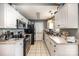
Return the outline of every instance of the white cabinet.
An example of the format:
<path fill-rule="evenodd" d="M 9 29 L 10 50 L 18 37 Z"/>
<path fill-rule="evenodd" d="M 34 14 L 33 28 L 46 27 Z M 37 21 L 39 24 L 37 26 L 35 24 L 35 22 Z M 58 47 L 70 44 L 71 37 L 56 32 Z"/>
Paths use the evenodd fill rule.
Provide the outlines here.
<path fill-rule="evenodd" d="M 4 27 L 7 28 L 16 28 L 16 24 L 17 16 L 16 17 L 17 14 L 15 9 L 9 5 L 8 4 L 4 4 Z"/>
<path fill-rule="evenodd" d="M 10 44 L 6 43 L 8 44 L 3 43 L 5 44 L 0 44 L 0 56 L 14 56 L 15 54 L 15 44 Z"/>
<path fill-rule="evenodd" d="M 17 43 L 16 42 L 15 51 L 15 56 L 23 56 L 23 39 L 19 39 Z"/>
<path fill-rule="evenodd" d="M 78 4 L 76 3 L 72 4 L 67 4 L 68 10 L 68 14 L 67 18 L 68 18 L 67 22 L 68 28 L 78 28 Z"/>
<path fill-rule="evenodd" d="M 54 56 L 54 51 L 55 47 L 54 49 L 54 44 L 49 37 L 48 34 L 44 33 L 44 38 L 48 51 L 51 56 Z"/>
<path fill-rule="evenodd" d="M 55 26 L 58 27 L 56 26 L 60 25 L 60 28 L 64 28 L 66 24 L 65 21 L 65 15 L 63 14 L 65 14 L 63 10 L 65 8 L 61 7 L 58 11 L 58 12 L 55 16 Z"/>
<path fill-rule="evenodd" d="M 59 9 L 57 14 L 55 14 L 55 27 L 57 27 L 57 25 L 60 25 L 60 28 L 78 28 L 78 4 L 76 3 L 77 4 L 73 3 L 75 4 L 66 4 L 60 8 Z"/>
<path fill-rule="evenodd" d="M 55 46 L 54 41 L 53 43 L 51 39 L 50 42 L 50 52 L 51 56 L 54 56 L 55 54 Z"/>
<path fill-rule="evenodd" d="M 56 45 L 56 50 L 55 55 L 58 56 L 78 56 L 78 45 L 76 44 L 59 44 L 61 45 Z"/>
<path fill-rule="evenodd" d="M 59 44 L 54 42 L 53 39 L 49 38 L 50 35 L 49 35 L 45 33 L 44 34 L 45 39 L 44 37 L 44 39 L 48 50 L 51 56 L 78 56 L 78 44 L 76 43 L 61 43 Z"/>
<path fill-rule="evenodd" d="M 22 38 L 18 40 L 13 41 L 15 40 L 8 41 L 7 43 L 7 41 L 1 42 L 0 43 L 0 56 L 23 56 L 23 38 Z"/>
<path fill-rule="evenodd" d="M 3 28 L 4 26 L 4 7 L 3 9 L 4 5 L 5 4 L 0 3 L 0 28 Z"/>
<path fill-rule="evenodd" d="M 17 26 L 16 21 L 17 19 L 21 20 L 26 23 L 27 26 L 28 22 L 28 19 L 27 19 L 19 13 L 16 9 L 9 5 L 10 4 L 4 3 L 6 4 L 0 4 L 0 9 L 1 7 L 0 12 L 0 28 L 16 28 L 16 24 Z"/>

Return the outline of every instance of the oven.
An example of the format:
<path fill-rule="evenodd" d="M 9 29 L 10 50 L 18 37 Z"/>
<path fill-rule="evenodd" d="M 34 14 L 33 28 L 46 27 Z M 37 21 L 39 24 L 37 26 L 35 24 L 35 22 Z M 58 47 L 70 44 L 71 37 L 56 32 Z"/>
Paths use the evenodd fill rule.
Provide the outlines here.
<path fill-rule="evenodd" d="M 26 38 L 24 40 L 24 55 L 25 57 L 28 53 L 30 49 L 31 43 L 30 39 L 30 35 L 26 36 Z"/>

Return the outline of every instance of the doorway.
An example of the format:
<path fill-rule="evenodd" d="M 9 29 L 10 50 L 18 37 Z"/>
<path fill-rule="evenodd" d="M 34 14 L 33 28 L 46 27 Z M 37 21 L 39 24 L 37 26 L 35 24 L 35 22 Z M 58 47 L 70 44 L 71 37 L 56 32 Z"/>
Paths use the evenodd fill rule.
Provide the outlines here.
<path fill-rule="evenodd" d="M 35 40 L 43 40 L 43 33 L 44 25 L 42 21 L 37 22 L 39 21 L 35 22 Z"/>

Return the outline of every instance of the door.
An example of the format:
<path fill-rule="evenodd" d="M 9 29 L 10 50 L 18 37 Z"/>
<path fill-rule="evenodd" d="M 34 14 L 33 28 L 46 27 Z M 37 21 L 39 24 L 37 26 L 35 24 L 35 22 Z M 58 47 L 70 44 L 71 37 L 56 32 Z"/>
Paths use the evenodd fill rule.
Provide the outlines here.
<path fill-rule="evenodd" d="M 35 40 L 43 40 L 43 30 L 44 26 L 43 28 L 43 22 L 35 22 L 35 34 L 36 32 L 35 36 Z"/>

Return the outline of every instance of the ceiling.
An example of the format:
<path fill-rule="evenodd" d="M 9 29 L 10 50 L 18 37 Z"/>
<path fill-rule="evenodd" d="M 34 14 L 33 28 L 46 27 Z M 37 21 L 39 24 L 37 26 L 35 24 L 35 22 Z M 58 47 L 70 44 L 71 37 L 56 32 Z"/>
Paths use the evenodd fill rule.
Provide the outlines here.
<path fill-rule="evenodd" d="M 16 10 L 17 10 L 24 16 L 28 19 L 35 20 L 45 20 L 51 17 L 52 16 L 54 15 L 52 14 L 51 16 L 51 13 L 53 13 L 58 10 L 57 9 L 57 7 L 61 4 L 51 3 L 14 3 L 11 5 L 13 5 Z"/>

